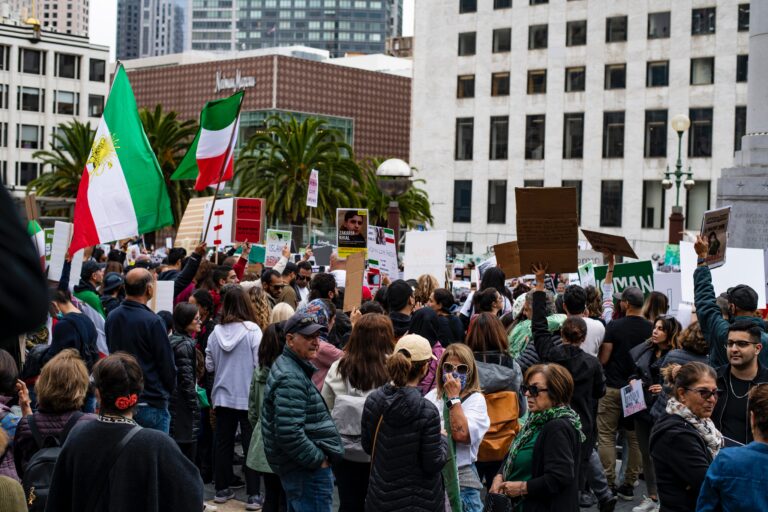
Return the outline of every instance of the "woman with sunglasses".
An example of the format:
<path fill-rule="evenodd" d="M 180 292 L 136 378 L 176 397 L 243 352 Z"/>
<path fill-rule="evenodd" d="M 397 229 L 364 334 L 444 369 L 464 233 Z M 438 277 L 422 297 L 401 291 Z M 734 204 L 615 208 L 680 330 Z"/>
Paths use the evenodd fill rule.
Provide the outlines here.
<path fill-rule="evenodd" d="M 473 352 L 468 346 L 458 343 L 449 346 L 443 353 L 439 363 L 441 377 L 438 381 L 436 389 L 429 392 L 425 397 L 437 407 L 446 432 L 450 432 L 451 445 L 456 466 L 447 465 L 443 472 L 449 496 L 453 504 L 460 500 L 463 512 L 481 512 L 483 508 L 480 493 L 483 486 L 475 465 L 480 444 L 490 425 L 485 399 L 480 391 L 479 377 Z M 459 496 L 454 495 L 456 487 L 458 483 Z"/>
<path fill-rule="evenodd" d="M 702 363 L 692 362 L 681 366 L 669 365 L 662 372 L 667 381 L 672 381 L 673 395 L 667 402 L 666 413 L 654 426 L 650 438 L 650 450 L 657 481 L 661 512 L 686 512 L 696 510 L 696 502 L 709 465 L 723 446 L 723 438 L 710 418 L 718 398 L 715 370 Z"/>
<path fill-rule="evenodd" d="M 527 399 L 529 417 L 510 447 L 509 453 L 489 493 L 506 495 L 513 502 L 515 510 L 525 512 L 577 512 L 579 508 L 577 470 L 581 443 L 584 439 L 579 416 L 569 405 L 573 394 L 574 382 L 568 370 L 557 364 L 539 364 L 531 367 L 525 374 L 525 384 L 522 388 Z"/>

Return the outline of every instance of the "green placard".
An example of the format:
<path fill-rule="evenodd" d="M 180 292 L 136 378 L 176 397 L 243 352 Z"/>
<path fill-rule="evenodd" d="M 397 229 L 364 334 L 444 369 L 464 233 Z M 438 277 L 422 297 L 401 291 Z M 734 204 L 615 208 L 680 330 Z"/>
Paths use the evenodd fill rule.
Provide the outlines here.
<path fill-rule="evenodd" d="M 654 264 L 650 261 L 640 261 L 636 262 L 626 263 L 615 265 L 613 281 L 614 292 L 619 293 L 628 287 L 635 286 L 641 289 L 645 296 L 649 295 L 654 289 Z M 594 273 L 598 286 L 602 287 L 607 271 L 607 265 L 594 266 Z"/>
<path fill-rule="evenodd" d="M 249 255 L 249 263 L 264 263 L 266 256 L 266 245 L 257 245 L 255 244 L 251 246 L 251 251 Z"/>

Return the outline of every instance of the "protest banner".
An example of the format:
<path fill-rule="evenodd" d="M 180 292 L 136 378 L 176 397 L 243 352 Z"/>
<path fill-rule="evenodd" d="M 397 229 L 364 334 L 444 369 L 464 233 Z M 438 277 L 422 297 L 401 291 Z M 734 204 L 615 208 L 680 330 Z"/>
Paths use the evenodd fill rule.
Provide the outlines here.
<path fill-rule="evenodd" d="M 594 251 L 601 253 L 627 257 L 638 259 L 637 255 L 625 237 L 581 229 L 582 232 L 589 242 Z"/>
<path fill-rule="evenodd" d="M 494 252 L 497 266 L 504 272 L 506 278 L 517 277 L 521 275 L 520 265 L 519 250 L 518 245 L 516 241 L 515 241 L 494 245 Z"/>
<path fill-rule="evenodd" d="M 51 249 L 51 255 L 49 268 L 48 279 L 52 281 L 60 281 L 66 254 L 69 248 L 73 233 L 73 224 L 64 222 L 56 221 L 54 225 L 54 231 Z M 74 254 L 72 258 L 69 284 L 71 290 L 79 282 L 85 250 L 81 249 Z"/>
<path fill-rule="evenodd" d="M 174 281 L 164 281 L 158 280 L 154 282 L 155 288 L 153 296 L 148 305 L 155 313 L 162 311 L 166 311 L 173 312 L 174 286 Z"/>
<path fill-rule="evenodd" d="M 268 229 L 266 238 L 265 266 L 270 268 L 275 266 L 280 259 L 284 248 L 286 245 L 290 247 L 292 235 L 291 231 Z"/>
<path fill-rule="evenodd" d="M 377 262 L 377 267 L 381 273 L 391 276 L 396 275 L 398 268 L 398 264 L 395 243 L 394 230 L 387 228 L 372 226 L 368 226 L 368 259 Z"/>
<path fill-rule="evenodd" d="M 343 260 L 352 254 L 360 252 L 365 255 L 367 247 L 368 209 L 343 209 L 339 208 L 336 217 L 338 257 Z"/>
<path fill-rule="evenodd" d="M 763 308 L 766 304 L 766 288 L 764 251 L 760 249 L 746 249 L 729 247 L 727 261 L 724 265 L 711 270 L 712 282 L 716 295 L 725 291 L 729 288 L 741 284 L 745 284 L 753 288 L 758 293 L 758 306 Z M 691 242 L 680 242 L 682 301 L 694 303 L 694 284 L 693 275 L 697 265 L 697 256 Z"/>
<path fill-rule="evenodd" d="M 642 381 L 638 379 L 637 380 L 633 380 L 631 384 L 620 389 L 622 404 L 623 414 L 625 418 L 643 410 L 647 409 L 642 388 Z"/>
<path fill-rule="evenodd" d="M 307 193 L 306 206 L 313 208 L 317 207 L 318 200 L 319 178 L 317 169 L 312 169 L 309 177 Z"/>
<path fill-rule="evenodd" d="M 706 258 L 706 262 L 710 269 L 717 268 L 725 264 L 726 257 L 727 235 L 731 207 L 727 206 L 719 209 L 705 211 L 703 218 L 700 235 L 708 241 L 709 249 Z"/>
<path fill-rule="evenodd" d="M 209 225 L 209 216 L 212 216 L 209 228 L 205 240 L 208 247 L 232 245 L 232 237 L 232 230 L 234 203 L 234 198 L 218 199 L 215 204 L 215 208 L 213 208 L 213 200 L 209 197 L 209 202 L 204 205 L 203 226 Z"/>
<path fill-rule="evenodd" d="M 615 293 L 619 293 L 628 287 L 633 286 L 640 288 L 644 295 L 646 296 L 654 290 L 654 264 L 650 261 L 644 261 L 616 264 L 614 268 L 613 286 Z M 606 276 L 608 265 L 594 266 L 595 277 L 597 285 L 601 288 Z"/>
<path fill-rule="evenodd" d="M 343 309 L 344 312 L 350 312 L 355 307 L 360 307 L 362 296 L 363 277 L 365 269 L 365 255 L 360 252 L 351 254 L 347 259 L 346 264 L 346 276 Z"/>
<path fill-rule="evenodd" d="M 520 258 L 520 271 L 528 274 L 533 264 L 546 263 L 549 272 L 560 273 L 578 271 L 578 208 L 576 188 L 547 188 L 531 187 L 515 189 L 517 213 L 516 219 L 517 229 L 517 240 Z"/>
<path fill-rule="evenodd" d="M 404 268 L 403 279 L 415 279 L 424 274 L 429 274 L 436 278 L 441 287 L 445 284 L 445 272 L 447 237 L 447 230 L 435 230 L 431 231 L 408 231 L 405 236 Z"/>
<path fill-rule="evenodd" d="M 194 251 L 195 247 L 199 244 L 203 234 L 205 205 L 211 201 L 211 197 L 199 197 L 197 198 L 191 198 L 188 203 L 177 230 L 174 245 L 176 247 L 184 247 L 189 254 Z"/>

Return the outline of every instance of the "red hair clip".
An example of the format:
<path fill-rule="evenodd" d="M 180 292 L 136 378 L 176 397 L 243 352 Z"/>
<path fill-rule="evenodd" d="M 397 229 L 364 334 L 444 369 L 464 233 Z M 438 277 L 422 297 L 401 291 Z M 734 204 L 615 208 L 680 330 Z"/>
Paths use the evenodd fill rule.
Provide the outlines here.
<path fill-rule="evenodd" d="M 115 402 L 116 407 L 120 410 L 125 410 L 130 408 L 136 405 L 138 398 L 136 394 L 130 394 L 132 395 L 118 397 Z"/>

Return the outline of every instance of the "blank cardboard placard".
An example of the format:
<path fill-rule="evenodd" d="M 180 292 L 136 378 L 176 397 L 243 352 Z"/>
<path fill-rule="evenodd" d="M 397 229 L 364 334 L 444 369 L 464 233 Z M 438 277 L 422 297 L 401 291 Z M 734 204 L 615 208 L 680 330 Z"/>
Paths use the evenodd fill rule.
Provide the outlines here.
<path fill-rule="evenodd" d="M 424 274 L 432 275 L 437 279 L 440 286 L 444 286 L 445 280 L 446 251 L 447 241 L 447 230 L 435 230 L 433 231 L 407 231 L 405 238 L 404 267 L 404 279 L 415 279 Z"/>
<path fill-rule="evenodd" d="M 582 232 L 592 246 L 593 250 L 602 253 L 610 253 L 619 256 L 623 256 L 638 259 L 638 257 L 626 238 L 621 236 L 602 233 L 581 229 Z"/>
<path fill-rule="evenodd" d="M 506 242 L 507 243 L 499 244 L 494 246 L 494 252 L 496 259 L 497 265 L 504 273 L 506 278 L 517 277 L 521 275 L 520 266 L 519 249 L 516 241 Z"/>
<path fill-rule="evenodd" d="M 362 299 L 362 290 L 366 256 L 363 252 L 351 253 L 347 258 L 346 263 L 346 279 L 344 296 L 343 311 L 346 312 L 352 311 L 353 307 L 359 307 Z"/>
<path fill-rule="evenodd" d="M 188 253 L 192 253 L 201 240 L 204 228 L 204 220 L 203 220 L 205 204 L 213 200 L 209 197 L 199 197 L 197 198 L 191 198 L 188 204 L 178 228 L 174 245 L 176 247 L 182 247 L 186 249 Z"/>
<path fill-rule="evenodd" d="M 156 313 L 160 311 L 166 311 L 173 312 L 174 286 L 174 281 L 154 281 L 154 293 L 149 305 L 150 308 Z"/>
<path fill-rule="evenodd" d="M 541 262 L 547 264 L 549 272 L 557 273 L 576 272 L 578 268 L 578 211 L 576 189 L 569 187 L 541 188 L 515 188 L 517 215 L 517 241 L 520 258 L 520 270 L 525 273 L 531 269 L 532 265 Z"/>
<path fill-rule="evenodd" d="M 60 281 L 66 253 L 69 248 L 70 243 L 73 233 L 73 224 L 64 222 L 56 221 L 54 227 L 54 232 L 51 250 L 51 255 L 48 275 L 48 279 L 52 281 Z M 84 248 L 75 253 L 72 257 L 69 285 L 70 289 L 79 283 L 84 255 Z"/>
<path fill-rule="evenodd" d="M 331 255 L 333 251 L 333 247 L 329 245 L 319 246 L 315 245 L 312 249 L 316 265 L 321 266 L 329 266 L 330 264 Z"/>

